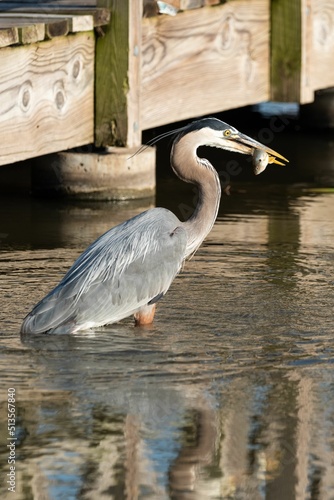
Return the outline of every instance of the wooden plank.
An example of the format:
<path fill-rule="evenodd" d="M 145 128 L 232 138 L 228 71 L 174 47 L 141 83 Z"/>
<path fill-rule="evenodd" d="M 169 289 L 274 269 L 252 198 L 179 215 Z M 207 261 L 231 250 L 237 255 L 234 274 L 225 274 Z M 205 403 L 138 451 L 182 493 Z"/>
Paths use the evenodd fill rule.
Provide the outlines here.
<path fill-rule="evenodd" d="M 93 15 L 94 23 L 94 27 L 103 26 L 109 24 L 110 20 L 110 10 L 105 8 L 97 8 L 91 11 L 84 11 L 82 12 L 87 12 L 87 14 Z"/>
<path fill-rule="evenodd" d="M 220 3 L 223 3 L 219 0 L 204 0 L 204 5 L 210 6 L 217 5 Z"/>
<path fill-rule="evenodd" d="M 56 8 L 71 7 L 75 7 L 79 6 L 87 8 L 88 7 L 92 7 L 96 6 L 96 0 L 82 0 L 78 1 L 74 0 L 26 0 L 22 1 L 16 0 L 1 0 L 0 6 L 2 4 L 6 6 L 6 8 L 11 8 L 19 6 L 22 7 L 30 5 L 34 7 L 38 7 L 40 11 L 43 9 Z"/>
<path fill-rule="evenodd" d="M 45 26 L 45 33 L 47 38 L 52 39 L 52 38 L 64 36 L 68 34 L 70 30 L 70 27 L 69 20 L 65 19 L 61 19 L 63 20 L 59 20 L 49 21 Z"/>
<path fill-rule="evenodd" d="M 155 16 L 159 14 L 159 9 L 156 0 L 143 0 L 143 17 L 150 17 Z"/>
<path fill-rule="evenodd" d="M 143 17 L 150 17 L 159 15 L 159 13 L 164 14 L 171 15 L 175 15 L 178 11 L 178 9 L 173 6 L 169 3 L 163 2 L 164 1 L 152 0 L 144 0 L 143 3 Z"/>
<path fill-rule="evenodd" d="M 19 36 L 17 28 L 0 28 L 0 48 L 5 47 L 19 42 Z"/>
<path fill-rule="evenodd" d="M 199 8 L 203 6 L 204 4 L 204 0 L 168 0 L 167 4 L 168 3 L 180 10 L 185 11 L 183 10 L 187 10 Z"/>
<path fill-rule="evenodd" d="M 271 96 L 273 100 L 305 103 L 312 102 L 314 98 L 314 90 L 334 87 L 334 33 L 333 29 L 334 23 L 334 3 L 330 0 L 297 0 L 293 3 L 288 0 L 273 0 L 272 7 L 271 82 Z"/>
<path fill-rule="evenodd" d="M 298 102 L 300 97 L 300 79 L 302 50 L 301 37 L 301 0 L 273 0 L 271 3 L 271 99 L 278 101 L 294 101 Z"/>
<path fill-rule="evenodd" d="M 29 44 L 44 40 L 45 36 L 45 25 L 40 23 L 38 24 L 30 25 L 23 27 L 22 26 L 19 30 L 19 40 L 21 44 Z"/>
<path fill-rule="evenodd" d="M 35 43 L 44 40 L 45 36 L 45 24 L 33 24 L 26 22 L 20 22 L 16 19 L 6 18 L 6 20 L 2 20 L 0 16 L 0 28 L 9 27 L 16 28 L 18 33 L 18 39 L 11 40 L 11 43 L 8 43 L 7 46 L 12 45 L 17 43 L 26 44 Z"/>
<path fill-rule="evenodd" d="M 96 50 L 96 69 L 95 142 L 97 146 L 120 146 L 133 147 L 141 144 L 141 132 L 139 104 L 140 83 L 141 39 L 142 2 L 129 0 L 99 0 L 98 6 L 110 7 L 112 2 L 113 7 L 110 25 L 105 31 L 105 36 L 98 38 Z"/>
<path fill-rule="evenodd" d="M 95 37 L 91 31 L 29 45 L 0 49 L 0 165 L 7 164 L 52 152 L 60 151 L 92 142 L 94 135 L 94 57 Z"/>
<path fill-rule="evenodd" d="M 204 0 L 204 5 L 212 6 L 214 5 L 218 5 L 219 3 L 223 3 L 219 0 Z"/>
<path fill-rule="evenodd" d="M 313 27 L 311 11 L 311 0 L 301 0 L 301 43 L 302 48 L 301 59 L 300 90 L 298 101 L 300 100 L 303 104 L 313 102 L 314 98 L 314 92 L 312 86 L 311 77 L 310 73 L 312 69 L 310 65 L 310 55 L 312 54 L 313 34 Z"/>
<path fill-rule="evenodd" d="M 180 120 L 264 101 L 269 100 L 269 0 L 240 0 L 213 7 L 205 7 L 201 9 L 183 12 L 174 17 L 162 16 L 143 20 L 142 57 L 141 127 L 145 129 Z"/>
<path fill-rule="evenodd" d="M 313 101 L 314 91 L 320 89 L 334 87 L 334 26 L 334 2 L 331 0 L 302 0 L 303 48 L 304 49 L 302 70 L 300 103 L 305 103 Z"/>
<path fill-rule="evenodd" d="M 40 23 L 47 24 L 51 24 L 56 21 L 65 21 L 69 22 L 69 32 L 91 31 L 94 27 L 93 17 L 89 15 L 76 15 L 74 14 L 70 16 L 69 15 L 65 16 L 64 15 L 48 13 L 49 14 L 37 13 L 7 13 L 0 13 L 0 23 L 10 22 L 15 23 L 15 19 L 17 24 L 19 25 L 32 23 L 36 24 Z"/>
<path fill-rule="evenodd" d="M 3 17 L 0 14 L 0 27 L 8 27 L 19 28 L 25 26 L 30 26 L 33 24 L 43 24 L 44 26 L 45 36 L 50 39 L 56 37 L 63 36 L 67 35 L 70 31 L 70 24 L 71 22 L 69 18 L 60 17 L 54 18 L 44 17 L 46 16 L 34 15 L 31 19 L 29 18 L 27 19 L 23 17 L 13 17 L 9 16 Z M 17 43 L 14 40 L 11 44 Z M 6 45 L 10 45 L 9 43 Z"/>
<path fill-rule="evenodd" d="M 11 4 L 7 2 L 0 2 L 0 18 L 4 12 L 12 14 L 13 12 L 26 14 L 28 13 L 36 15 L 41 14 L 50 14 L 54 13 L 63 17 L 78 16 L 93 16 L 94 27 L 101 26 L 108 24 L 110 20 L 110 10 L 103 8 L 94 8 L 87 6 L 77 5 L 67 5 L 49 4 L 49 3 L 39 7 L 35 5 L 31 4 L 15 3 Z"/>
<path fill-rule="evenodd" d="M 89 31 L 93 30 L 94 26 L 94 20 L 92 16 L 88 15 L 72 15 L 71 18 L 71 22 L 70 31 L 74 33 L 76 32 Z"/>

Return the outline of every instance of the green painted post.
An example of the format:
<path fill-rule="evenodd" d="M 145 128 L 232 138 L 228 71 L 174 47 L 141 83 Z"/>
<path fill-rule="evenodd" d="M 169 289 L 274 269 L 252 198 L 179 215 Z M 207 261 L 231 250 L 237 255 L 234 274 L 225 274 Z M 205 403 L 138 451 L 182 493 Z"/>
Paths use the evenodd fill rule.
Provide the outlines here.
<path fill-rule="evenodd" d="M 300 99 L 302 38 L 301 33 L 301 0 L 271 0 L 271 100 L 278 101 L 299 102 Z"/>
<path fill-rule="evenodd" d="M 133 147 L 141 144 L 140 114 L 139 103 L 140 75 L 141 28 L 142 14 L 142 0 L 98 0 L 98 6 L 109 8 L 111 12 L 110 24 L 104 29 L 104 36 L 98 37 L 96 47 L 95 90 L 95 146 L 116 146 Z"/>

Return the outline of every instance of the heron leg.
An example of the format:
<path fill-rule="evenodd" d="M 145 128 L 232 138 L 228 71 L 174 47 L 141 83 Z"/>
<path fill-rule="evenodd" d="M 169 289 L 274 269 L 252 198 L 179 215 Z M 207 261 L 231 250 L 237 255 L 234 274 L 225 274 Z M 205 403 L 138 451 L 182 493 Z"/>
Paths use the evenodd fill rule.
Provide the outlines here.
<path fill-rule="evenodd" d="M 152 323 L 154 318 L 156 308 L 156 304 L 155 303 L 153 304 L 144 306 L 137 311 L 134 315 L 135 322 L 135 326 L 139 326 L 148 325 Z"/>

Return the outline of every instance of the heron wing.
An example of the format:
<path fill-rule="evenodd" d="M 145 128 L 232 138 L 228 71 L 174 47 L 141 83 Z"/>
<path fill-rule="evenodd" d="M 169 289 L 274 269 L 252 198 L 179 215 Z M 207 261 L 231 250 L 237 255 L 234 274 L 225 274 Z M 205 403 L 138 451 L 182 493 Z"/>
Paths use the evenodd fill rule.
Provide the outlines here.
<path fill-rule="evenodd" d="M 76 261 L 59 284 L 40 302 L 35 307 L 25 319 L 21 331 L 35 333 L 48 331 L 65 325 L 69 332 L 79 325 L 96 326 L 117 321 L 130 315 L 159 295 L 166 293 L 183 262 L 187 240 L 186 234 L 180 222 L 172 212 L 161 208 L 155 208 L 145 212 L 113 228 L 96 240 Z"/>

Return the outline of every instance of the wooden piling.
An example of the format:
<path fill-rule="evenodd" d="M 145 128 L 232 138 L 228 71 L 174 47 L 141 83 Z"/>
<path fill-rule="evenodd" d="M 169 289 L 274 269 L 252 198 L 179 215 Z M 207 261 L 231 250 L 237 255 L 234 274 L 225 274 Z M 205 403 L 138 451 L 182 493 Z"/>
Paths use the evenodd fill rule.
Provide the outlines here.
<path fill-rule="evenodd" d="M 327 88 L 334 86 L 334 67 L 333 63 L 334 51 L 334 3 L 327 0 L 271 0 L 271 99 L 277 101 L 298 102 L 302 104 L 312 102 L 316 90 Z"/>
<path fill-rule="evenodd" d="M 301 55 L 302 51 L 301 42 L 301 0 L 271 0 L 271 99 L 275 101 L 299 101 L 300 95 L 301 71 Z"/>
<path fill-rule="evenodd" d="M 98 0 L 99 7 L 112 8 L 110 24 L 104 30 L 104 34 L 97 39 L 96 53 L 95 100 L 95 146 L 117 146 L 132 147 L 141 145 L 140 100 L 141 39 L 142 11 L 142 0 Z"/>

